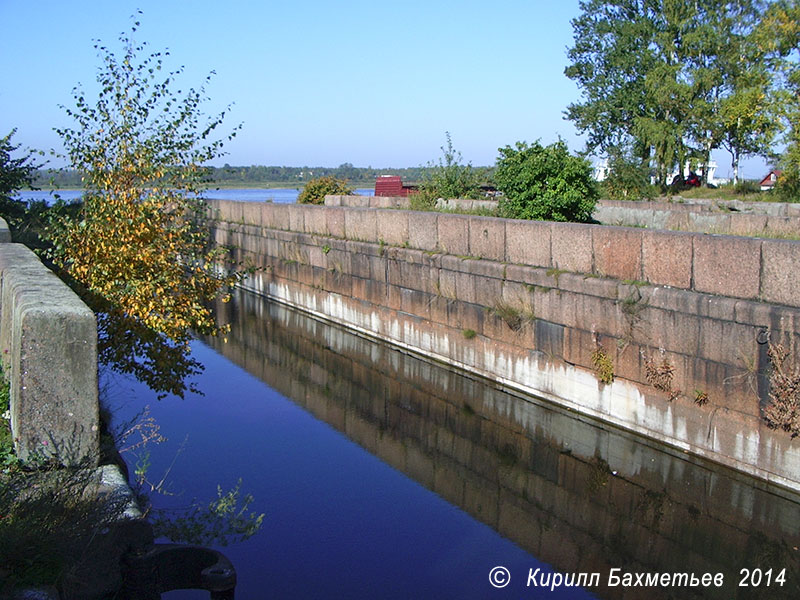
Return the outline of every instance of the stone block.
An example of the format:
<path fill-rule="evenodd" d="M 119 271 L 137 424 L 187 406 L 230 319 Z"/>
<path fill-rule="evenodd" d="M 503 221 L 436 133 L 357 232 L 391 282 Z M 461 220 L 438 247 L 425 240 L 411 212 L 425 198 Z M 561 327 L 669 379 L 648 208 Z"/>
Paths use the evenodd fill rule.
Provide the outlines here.
<path fill-rule="evenodd" d="M 642 240 L 643 230 L 619 227 L 608 227 L 592 227 L 592 243 L 594 258 L 594 274 L 625 280 L 642 280 Z"/>
<path fill-rule="evenodd" d="M 352 194 L 347 196 L 343 196 L 342 201 L 343 206 L 358 208 L 368 208 L 371 204 L 373 197 L 367 196 L 363 196 L 355 194 Z"/>
<path fill-rule="evenodd" d="M 448 313 L 448 305 L 450 301 L 438 295 L 433 295 L 431 299 L 429 311 L 430 319 L 433 323 L 440 325 L 447 325 L 449 320 Z"/>
<path fill-rule="evenodd" d="M 609 356 L 613 357 L 616 349 L 616 345 L 614 341 L 609 338 L 603 338 L 603 336 L 596 336 L 590 331 L 573 328 L 566 328 L 564 332 L 564 359 L 571 364 L 577 365 L 589 369 L 593 369 L 593 365 L 591 357 L 597 345 L 596 338 L 602 343 L 605 351 Z M 617 368 L 616 362 L 614 362 L 614 371 L 615 375 L 619 375 Z"/>
<path fill-rule="evenodd" d="M 713 319 L 700 319 L 698 341 L 696 352 L 692 353 L 700 358 L 724 364 L 734 364 L 743 356 L 749 357 L 757 355 L 757 339 L 758 329 L 752 326 L 726 321 L 720 321 Z"/>
<path fill-rule="evenodd" d="M 326 208 L 325 213 L 327 230 L 329 235 L 339 238 L 345 238 L 345 224 L 344 209 L 339 207 L 335 207 Z"/>
<path fill-rule="evenodd" d="M 349 258 L 349 266 L 348 271 L 351 275 L 365 279 L 369 279 L 371 275 L 370 267 L 371 261 L 369 256 L 361 253 L 347 253 L 345 256 Z"/>
<path fill-rule="evenodd" d="M 469 254 L 469 217 L 461 215 L 439 214 L 437 219 L 439 249 L 444 252 L 453 255 L 459 255 L 464 256 Z"/>
<path fill-rule="evenodd" d="M 401 298 L 401 303 L 400 310 L 406 313 L 426 320 L 430 320 L 430 307 L 429 294 L 418 290 L 403 288 L 400 290 Z"/>
<path fill-rule="evenodd" d="M 455 273 L 456 295 L 456 299 L 463 302 L 476 303 L 475 283 L 475 279 L 470 273 Z"/>
<path fill-rule="evenodd" d="M 761 297 L 764 301 L 792 306 L 800 306 L 800 278 L 797 273 L 800 268 L 800 242 L 779 240 L 763 240 L 762 245 L 763 264 L 761 286 Z"/>
<path fill-rule="evenodd" d="M 261 228 L 262 222 L 262 211 L 263 203 L 257 202 L 242 202 L 241 210 L 244 223 L 248 225 L 254 225 Z"/>
<path fill-rule="evenodd" d="M 665 224 L 667 229 L 679 231 L 689 231 L 689 216 L 687 212 L 680 212 L 670 211 Z"/>
<path fill-rule="evenodd" d="M 215 203 L 219 211 L 218 216 L 219 220 L 228 222 L 241 223 L 243 219 L 242 207 L 246 203 L 228 200 L 216 200 Z"/>
<path fill-rule="evenodd" d="M 377 209 L 347 208 L 344 213 L 345 219 L 345 237 L 349 240 L 353 240 L 373 243 L 377 242 Z"/>
<path fill-rule="evenodd" d="M 401 284 L 404 288 L 419 290 L 428 293 L 435 293 L 434 281 L 438 276 L 438 269 L 432 269 L 426 265 L 422 265 L 401 261 L 399 262 L 401 277 Z"/>
<path fill-rule="evenodd" d="M 534 300 L 532 288 L 529 285 L 513 281 L 501 281 L 501 298 L 504 303 L 520 308 L 528 308 L 533 310 Z"/>
<path fill-rule="evenodd" d="M 758 236 L 762 235 L 767 226 L 767 215 L 745 214 L 731 214 L 730 234 L 740 236 Z"/>
<path fill-rule="evenodd" d="M 324 206 L 309 205 L 304 207 L 304 231 L 309 234 L 322 235 L 327 235 L 328 233 L 326 212 L 328 212 Z"/>
<path fill-rule="evenodd" d="M 474 300 L 477 305 L 492 307 L 496 305 L 503 297 L 503 288 L 501 279 L 473 275 L 474 289 Z"/>
<path fill-rule="evenodd" d="M 623 342 L 621 346 L 615 343 L 616 353 L 614 361 L 614 367 L 615 377 L 636 381 L 642 383 L 646 383 L 643 371 L 641 352 L 641 347 L 637 344 Z M 610 347 L 606 349 L 610 352 Z"/>
<path fill-rule="evenodd" d="M 551 223 L 551 237 L 552 267 L 559 270 L 584 273 L 592 273 L 593 262 L 592 257 L 592 226 L 580 224 L 562 223 Z"/>
<path fill-rule="evenodd" d="M 791 239 L 796 239 L 800 238 L 800 220 L 796 217 L 772 216 L 768 216 L 765 228 L 767 235 L 774 237 L 787 237 Z"/>
<path fill-rule="evenodd" d="M 287 205 L 289 217 L 289 230 L 295 232 L 305 232 L 305 218 L 306 206 L 294 204 L 292 205 Z"/>
<path fill-rule="evenodd" d="M 273 204 L 271 207 L 271 211 L 269 227 L 284 231 L 290 230 L 290 205 L 284 204 Z M 266 221 L 262 225 L 267 226 Z"/>
<path fill-rule="evenodd" d="M 611 299 L 583 294 L 570 294 L 569 297 L 574 298 L 575 308 L 573 320 L 564 322 L 565 325 L 596 332 L 621 338 L 626 334 L 629 327 L 629 320 L 624 312 L 620 315 L 619 302 Z M 562 314 L 562 318 L 568 316 Z"/>
<path fill-rule="evenodd" d="M 505 272 L 505 279 L 527 284 L 533 286 L 553 287 L 556 283 L 552 273 L 548 276 L 549 269 L 517 265 L 506 265 Z"/>
<path fill-rule="evenodd" d="M 699 232 L 719 234 L 729 234 L 731 227 L 731 215 L 710 214 L 688 213 L 689 230 Z"/>
<path fill-rule="evenodd" d="M 762 240 L 736 237 L 705 235 L 695 235 L 693 242 L 694 253 L 693 262 L 693 284 L 696 291 L 749 299 L 759 296 Z"/>
<path fill-rule="evenodd" d="M 486 217 L 469 217 L 469 255 L 500 262 L 505 261 L 506 240 L 505 229 L 506 220 Z"/>
<path fill-rule="evenodd" d="M 548 268 L 552 267 L 551 256 L 551 228 L 550 223 L 541 221 L 506 220 L 506 262 Z"/>
<path fill-rule="evenodd" d="M 39 455 L 54 457 L 64 464 L 75 464 L 84 459 L 96 463 L 99 457 L 99 412 L 97 378 L 97 327 L 94 314 L 72 291 L 51 272 L 43 266 L 32 252 L 16 244 L 3 244 L 0 248 L 0 273 L 2 277 L 0 332 L 10 386 L 11 425 L 18 457 L 25 462 Z"/>
<path fill-rule="evenodd" d="M 688 233 L 659 231 L 644 231 L 642 237 L 642 271 L 643 279 L 655 285 L 661 285 L 689 289 L 691 285 L 692 277 L 693 235 Z"/>
<path fill-rule="evenodd" d="M 427 251 L 434 251 L 439 247 L 438 240 L 438 214 L 430 212 L 408 212 L 408 234 L 409 244 L 412 248 L 416 248 Z"/>
<path fill-rule="evenodd" d="M 377 230 L 378 240 L 382 240 L 384 243 L 395 246 L 401 246 L 409 244 L 409 220 L 407 211 L 391 210 L 380 210 L 376 212 L 377 220 Z"/>

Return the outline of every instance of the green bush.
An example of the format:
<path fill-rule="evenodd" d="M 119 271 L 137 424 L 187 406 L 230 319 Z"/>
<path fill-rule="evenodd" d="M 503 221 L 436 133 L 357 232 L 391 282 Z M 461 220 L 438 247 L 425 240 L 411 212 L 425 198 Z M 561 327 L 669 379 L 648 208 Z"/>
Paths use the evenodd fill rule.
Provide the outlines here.
<path fill-rule="evenodd" d="M 445 132 L 446 140 L 446 145 L 441 147 L 442 155 L 437 164 L 430 162 L 427 166 L 427 172 L 423 180 L 420 184 L 418 192 L 412 195 L 412 209 L 431 209 L 435 206 L 437 198 L 450 199 L 464 198 L 473 199 L 480 197 L 480 173 L 469 164 L 461 165 L 462 157 L 460 152 L 454 149 L 449 131 Z"/>
<path fill-rule="evenodd" d="M 780 175 L 774 188 L 773 192 L 777 199 L 783 202 L 800 202 L 800 168 L 793 168 L 789 168 L 784 170 Z"/>
<path fill-rule="evenodd" d="M 597 187 L 592 175 L 592 168 L 588 161 L 570 154 L 564 141 L 560 140 L 544 148 L 538 141 L 529 146 L 526 142 L 517 142 L 515 149 L 509 146 L 499 149 L 500 154 L 494 175 L 494 180 L 498 189 L 504 193 L 499 206 L 500 215 L 507 218 L 561 221 L 586 222 L 590 220 L 598 197 Z"/>
<path fill-rule="evenodd" d="M 326 195 L 348 195 L 353 193 L 353 190 L 348 186 L 346 181 L 330 176 L 324 176 L 309 181 L 297 198 L 297 203 L 320 204 L 324 204 L 324 199 Z"/>
<path fill-rule="evenodd" d="M 603 183 L 610 199 L 618 200 L 651 200 L 655 195 L 655 187 L 650 182 L 650 171 L 648 165 L 637 159 L 629 153 L 623 152 L 613 153 L 609 158 L 609 174 Z"/>

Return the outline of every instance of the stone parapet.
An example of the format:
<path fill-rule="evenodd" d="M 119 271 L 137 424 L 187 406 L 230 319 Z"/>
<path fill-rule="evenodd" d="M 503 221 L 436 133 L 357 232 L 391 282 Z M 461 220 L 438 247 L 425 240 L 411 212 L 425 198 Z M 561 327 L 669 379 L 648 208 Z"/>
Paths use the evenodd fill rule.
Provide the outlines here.
<path fill-rule="evenodd" d="M 720 201 L 654 202 L 610 201 L 605 200 L 598 203 L 592 217 L 603 224 L 654 229 L 664 229 L 702 233 L 800 240 L 800 204 L 763 202 Z"/>
<path fill-rule="evenodd" d="M 237 224 L 413 248 L 428 251 L 603 277 L 610 277 L 770 303 L 800 307 L 797 278 L 791 277 L 793 269 L 786 257 L 800 256 L 800 241 L 637 229 L 610 226 L 488 218 L 456 214 L 307 205 L 257 204 L 226 201 L 210 201 L 211 209 L 221 221 Z"/>
<path fill-rule="evenodd" d="M 84 460 L 96 461 L 98 457 L 99 421 L 97 370 L 97 329 L 95 315 L 66 284 L 42 264 L 35 254 L 22 244 L 0 244 L 0 350 L 4 372 L 10 383 L 10 403 L 11 425 L 18 457 L 25 461 L 41 457 L 53 457 L 66 464 L 74 464 Z"/>

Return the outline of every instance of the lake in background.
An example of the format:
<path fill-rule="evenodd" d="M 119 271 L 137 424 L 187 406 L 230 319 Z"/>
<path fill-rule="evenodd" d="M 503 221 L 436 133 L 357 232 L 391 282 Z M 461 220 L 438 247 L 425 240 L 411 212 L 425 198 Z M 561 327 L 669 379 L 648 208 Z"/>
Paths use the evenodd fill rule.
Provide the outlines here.
<path fill-rule="evenodd" d="M 217 199 L 256 202 L 295 203 L 300 190 L 296 188 L 272 188 L 270 189 L 210 189 L 203 195 L 208 199 Z M 24 190 L 17 193 L 16 197 L 26 201 L 41 200 L 51 203 L 55 201 L 57 195 L 65 201 L 69 201 L 79 199 L 82 192 L 78 190 L 35 191 Z M 360 188 L 355 190 L 356 195 L 374 196 L 374 188 Z"/>

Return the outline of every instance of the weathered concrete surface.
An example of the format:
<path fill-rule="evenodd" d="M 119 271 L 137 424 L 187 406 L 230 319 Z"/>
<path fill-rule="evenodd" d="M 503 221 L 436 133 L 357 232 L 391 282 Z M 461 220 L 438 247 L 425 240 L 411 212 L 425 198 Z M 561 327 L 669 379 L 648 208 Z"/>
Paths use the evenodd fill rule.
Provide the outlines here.
<path fill-rule="evenodd" d="M 11 423 L 17 454 L 22 460 L 30 460 L 37 456 L 54 457 L 66 464 L 73 464 L 85 459 L 96 461 L 98 457 L 99 416 L 97 374 L 97 335 L 95 314 L 25 246 L 18 244 L 0 244 L 0 349 L 4 371 L 9 379 Z"/>
<path fill-rule="evenodd" d="M 222 217 L 215 238 L 233 246 L 237 259 L 264 268 L 245 281 L 248 288 L 359 331 L 627 429 L 794 489 L 800 489 L 800 441 L 768 428 L 762 418 L 769 364 L 760 341 L 766 330 L 789 347 L 800 348 L 800 312 L 786 260 L 793 260 L 798 242 L 782 242 L 761 256 L 765 240 L 558 223 L 524 222 L 446 214 L 435 214 L 435 225 L 424 220 L 430 213 L 404 212 L 391 236 L 401 244 L 388 245 L 378 232 L 378 209 L 319 207 L 325 211 L 342 211 L 356 240 L 268 228 L 253 230 Z M 598 382 L 592 355 L 599 346 L 613 365 L 615 378 L 609 385 Z M 653 378 L 657 367 L 667 370 L 664 382 Z M 263 223 L 275 209 L 265 203 Z M 707 403 L 694 403 L 699 394 L 708 398 Z M 408 238 L 401 237 L 408 222 Z"/>
<path fill-rule="evenodd" d="M 7 243 L 12 241 L 11 234 L 7 222 L 0 216 L 0 243 Z"/>

